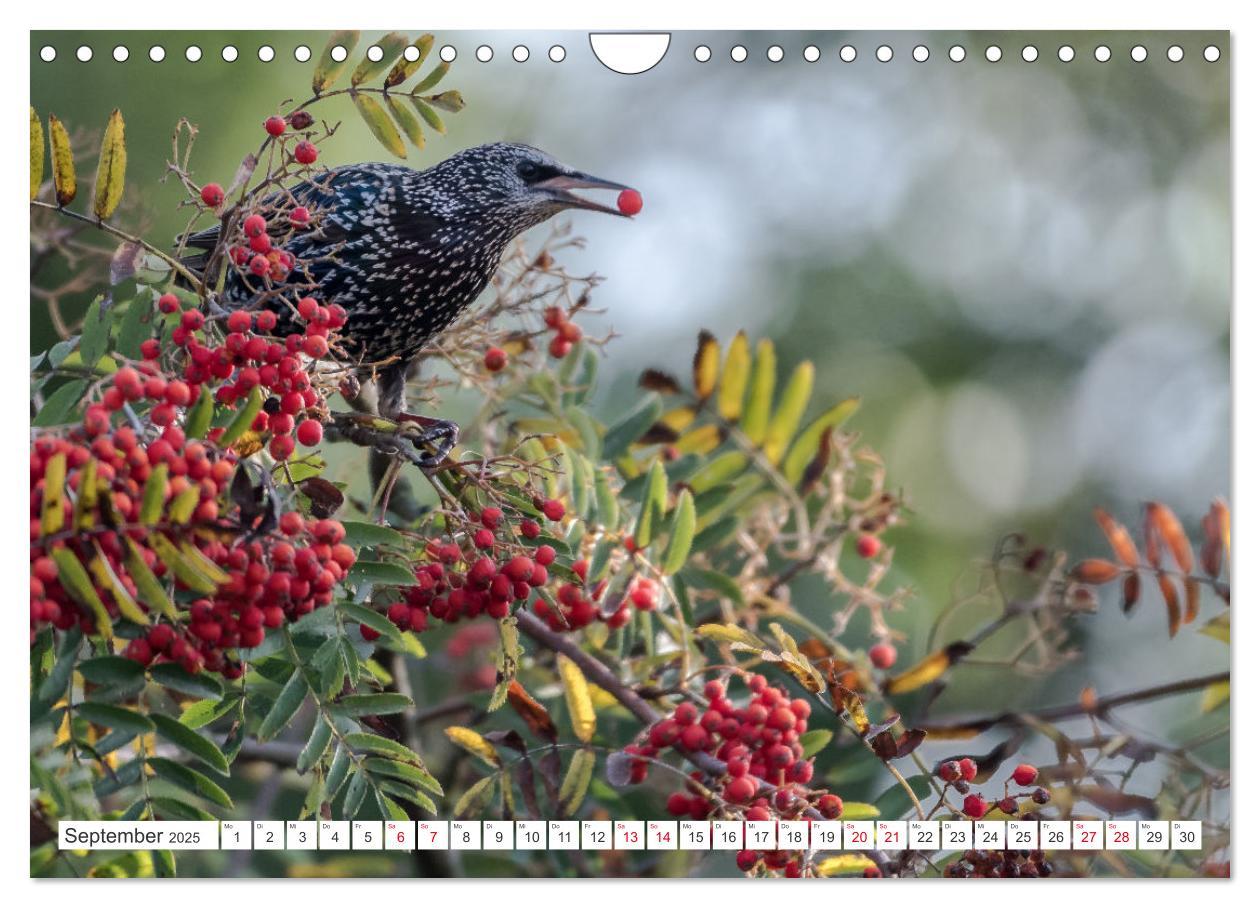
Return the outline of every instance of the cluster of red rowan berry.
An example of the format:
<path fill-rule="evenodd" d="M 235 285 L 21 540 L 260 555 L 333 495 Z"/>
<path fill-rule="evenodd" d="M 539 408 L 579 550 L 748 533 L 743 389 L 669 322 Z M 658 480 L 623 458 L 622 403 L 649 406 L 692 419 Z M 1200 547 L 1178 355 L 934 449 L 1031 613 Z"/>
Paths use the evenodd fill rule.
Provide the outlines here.
<path fill-rule="evenodd" d="M 269 451 L 276 460 L 285 460 L 295 451 L 295 441 L 309 447 L 319 444 L 324 434 L 321 421 L 309 415 L 322 404 L 301 356 L 317 360 L 327 355 L 329 335 L 346 322 L 346 312 L 337 304 L 324 306 L 311 297 L 301 297 L 293 308 L 293 321 L 304 325 L 302 332 L 291 332 L 281 340 L 271 335 L 280 323 L 274 310 L 234 311 L 227 318 L 222 343 L 207 342 L 204 315 L 194 308 L 183 312 L 172 334 L 173 343 L 187 352 L 182 379 L 165 380 L 158 372 L 156 361 L 163 351 L 156 340 L 145 341 L 141 348 L 145 361 L 138 370 L 125 366 L 115 374 L 113 388 L 107 391 L 102 402 L 110 409 L 117 409 L 125 402 L 147 398 L 154 403 L 149 420 L 162 426 L 174 422 L 178 408 L 196 399 L 203 384 L 215 386 L 215 400 L 230 407 L 251 394 L 256 387 L 266 394 L 263 407 L 250 428 L 259 433 L 270 433 Z M 175 294 L 165 294 L 157 301 L 160 312 L 173 314 L 181 308 Z"/>
<path fill-rule="evenodd" d="M 630 757 L 630 781 L 639 783 L 647 777 L 648 759 L 672 748 L 685 755 L 707 754 L 724 764 L 724 772 L 715 778 L 712 791 L 704 786 L 705 773 L 696 771 L 691 774 L 693 784 L 670 795 L 665 806 L 672 815 L 702 820 L 716 814 L 737 814 L 747 821 L 794 819 L 816 815 L 831 821 L 843 816 L 842 798 L 825 790 L 809 788 L 814 772 L 813 760 L 804 758 L 800 737 L 807 731 L 811 707 L 805 699 L 791 699 L 784 688 L 772 684 L 762 675 L 751 673 L 742 676 L 750 694 L 746 705 L 738 706 L 729 698 L 726 683 L 710 679 L 703 688 L 706 705 L 703 711 L 689 700 L 678 705 L 672 713 L 645 730 L 645 740 L 625 747 Z M 786 851 L 738 851 L 735 861 L 742 871 L 751 871 L 760 864 L 791 877 L 802 874 L 801 857 Z"/>
<path fill-rule="evenodd" d="M 355 560 L 355 552 L 343 543 L 344 529 L 337 520 L 307 520 L 295 511 L 279 516 L 278 533 L 231 541 L 187 532 L 187 526 L 217 525 L 226 514 L 225 493 L 237 466 L 235 454 L 186 436 L 181 426 L 166 423 L 152 439 L 144 441 L 131 425 L 112 426 L 109 408 L 103 402 L 89 405 L 81 422 L 64 435 L 45 433 L 33 440 L 30 457 L 31 636 L 44 624 L 64 630 L 77 625 L 87 632 L 96 631 L 96 617 L 65 590 L 53 551 L 65 547 L 118 580 L 117 594 L 104 582 L 94 586 L 112 619 L 122 614 L 116 595 L 135 601 L 142 598 L 128 561 L 137 557 L 159 580 L 172 571 L 150 544 L 168 532 L 227 576 L 210 597 L 192 603 L 186 628 L 157 624 L 129 644 L 125 655 L 147 665 L 156 659 L 179 662 L 190 673 L 206 668 L 236 678 L 241 668 L 227 651 L 261 644 L 266 627 L 277 627 L 331 601 L 333 587 Z M 65 487 L 71 494 L 62 496 L 62 525 L 75 528 L 76 535 L 44 537 L 41 518 L 50 463 L 59 455 L 65 459 Z M 186 516 L 165 526 L 140 520 L 147 496 L 152 496 L 154 469 L 164 467 L 159 514 L 165 515 L 179 501 Z M 110 388 L 130 395 L 133 378 L 127 376 Z M 176 590 L 185 586 L 176 576 Z"/>
<path fill-rule="evenodd" d="M 971 784 L 978 772 L 978 765 L 970 758 L 939 762 L 935 774 L 964 797 L 961 813 L 975 820 L 986 816 L 993 807 L 1008 815 L 1014 816 L 1020 812 L 1019 801 L 1024 798 L 1039 806 L 1050 802 L 1050 794 L 1046 789 L 1038 787 L 1028 791 L 1011 793 L 1010 788 L 1011 783 L 1021 788 L 1031 787 L 1038 777 L 1038 770 L 1030 764 L 1022 763 L 1016 766 L 1006 784 L 1003 797 L 992 803 L 980 794 L 971 791 Z"/>
<path fill-rule="evenodd" d="M 573 345 L 581 339 L 583 335 L 581 327 L 569 319 L 568 315 L 562 307 L 556 306 L 548 306 L 544 312 L 544 321 L 547 327 L 554 332 L 548 347 L 548 352 L 553 358 L 561 359 L 567 356 Z"/>
<path fill-rule="evenodd" d="M 948 878 L 1040 878 L 1053 876 L 1053 865 L 1047 860 L 1044 852 L 1039 850 L 997 850 L 989 851 L 972 849 L 964 852 L 959 860 L 946 865 L 942 874 Z"/>

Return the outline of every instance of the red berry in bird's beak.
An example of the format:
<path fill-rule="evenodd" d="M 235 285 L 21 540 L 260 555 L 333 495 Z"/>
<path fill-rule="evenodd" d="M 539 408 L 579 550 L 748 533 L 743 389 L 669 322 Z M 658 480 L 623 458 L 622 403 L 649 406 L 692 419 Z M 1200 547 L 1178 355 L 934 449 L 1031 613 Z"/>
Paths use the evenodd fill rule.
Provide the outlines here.
<path fill-rule="evenodd" d="M 629 216 L 633 216 L 638 214 L 642 210 L 643 204 L 642 196 L 638 191 L 631 189 L 624 189 L 619 194 L 617 200 L 618 210 L 623 214 Z"/>

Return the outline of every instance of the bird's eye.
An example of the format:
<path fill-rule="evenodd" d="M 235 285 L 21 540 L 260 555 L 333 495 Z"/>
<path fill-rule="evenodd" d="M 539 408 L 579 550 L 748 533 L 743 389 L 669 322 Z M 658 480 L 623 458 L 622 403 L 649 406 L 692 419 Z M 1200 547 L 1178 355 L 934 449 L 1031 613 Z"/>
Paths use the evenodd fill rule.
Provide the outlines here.
<path fill-rule="evenodd" d="M 532 182 L 540 177 L 542 172 L 540 168 L 536 163 L 525 161 L 518 164 L 517 170 L 520 177 L 527 182 Z"/>

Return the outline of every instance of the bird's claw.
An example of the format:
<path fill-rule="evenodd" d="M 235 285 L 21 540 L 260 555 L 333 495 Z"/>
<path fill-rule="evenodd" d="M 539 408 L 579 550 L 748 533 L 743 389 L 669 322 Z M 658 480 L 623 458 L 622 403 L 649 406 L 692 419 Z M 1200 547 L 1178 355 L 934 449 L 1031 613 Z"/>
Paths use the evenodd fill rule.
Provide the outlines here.
<path fill-rule="evenodd" d="M 346 440 L 411 464 L 425 471 L 434 469 L 442 464 L 459 440 L 459 425 L 449 421 L 402 413 L 394 420 L 370 414 L 350 413 L 333 414 L 326 428 L 330 440 Z"/>

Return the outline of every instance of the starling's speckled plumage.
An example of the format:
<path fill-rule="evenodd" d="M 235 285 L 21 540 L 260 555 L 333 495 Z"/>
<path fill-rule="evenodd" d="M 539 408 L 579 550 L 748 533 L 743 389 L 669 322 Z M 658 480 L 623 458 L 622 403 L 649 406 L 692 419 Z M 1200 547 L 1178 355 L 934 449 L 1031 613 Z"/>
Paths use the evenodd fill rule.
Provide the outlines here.
<path fill-rule="evenodd" d="M 364 364 L 396 359 L 383 381 L 400 385 L 406 369 L 427 341 L 450 325 L 480 294 L 493 275 L 510 241 L 520 233 L 566 209 L 585 208 L 618 214 L 617 209 L 597 204 L 567 191 L 576 188 L 622 189 L 626 187 L 572 170 L 531 146 L 497 143 L 465 150 L 422 172 L 398 165 L 371 163 L 339 167 L 289 189 L 295 204 L 308 207 L 317 216 L 314 225 L 284 245 L 300 262 L 291 279 L 294 283 L 317 285 L 310 292 L 326 303 L 338 303 L 348 312 L 342 333 L 349 351 Z M 256 295 L 259 285 L 233 271 L 224 289 L 225 304 L 246 303 Z M 217 243 L 217 227 L 186 238 L 187 247 L 207 250 Z"/>

